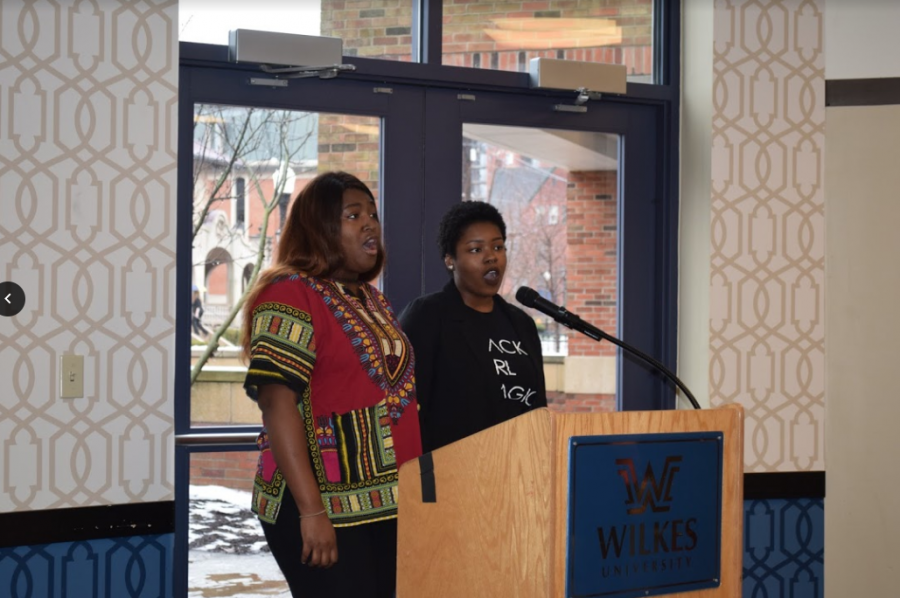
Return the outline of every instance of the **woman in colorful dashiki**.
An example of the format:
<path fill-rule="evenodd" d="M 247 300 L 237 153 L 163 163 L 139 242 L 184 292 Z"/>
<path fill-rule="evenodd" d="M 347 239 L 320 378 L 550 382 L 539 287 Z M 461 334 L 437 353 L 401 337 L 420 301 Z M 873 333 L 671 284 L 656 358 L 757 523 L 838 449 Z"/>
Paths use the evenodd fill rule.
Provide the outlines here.
<path fill-rule="evenodd" d="M 413 345 L 416 356 L 417 397 L 419 401 L 423 448 L 430 451 L 547 404 L 540 342 L 534 320 L 520 309 L 506 302 L 499 294 L 507 263 L 505 222 L 497 209 L 487 203 L 473 201 L 457 204 L 444 215 L 440 224 L 437 241 L 444 264 L 451 278 L 442 291 L 418 298 L 405 309 L 400 317 L 401 326 Z"/>
<path fill-rule="evenodd" d="M 396 567 L 398 465 L 421 454 L 412 351 L 385 297 L 369 282 L 378 276 L 385 258 L 374 196 L 361 180 L 340 171 L 318 175 L 297 196 L 284 226 L 273 266 L 259 278 L 244 309 L 243 347 L 250 361 L 244 389 L 261 408 L 264 428 L 258 439 L 260 454 L 253 492 L 253 509 L 261 521 L 266 539 L 295 597 L 381 598 L 394 595 Z"/>

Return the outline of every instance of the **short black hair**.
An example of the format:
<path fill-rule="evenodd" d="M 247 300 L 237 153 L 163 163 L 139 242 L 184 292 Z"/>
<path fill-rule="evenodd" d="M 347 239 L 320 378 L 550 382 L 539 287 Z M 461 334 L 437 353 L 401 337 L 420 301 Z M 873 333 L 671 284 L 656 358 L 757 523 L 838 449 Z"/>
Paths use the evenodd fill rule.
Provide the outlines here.
<path fill-rule="evenodd" d="M 465 201 L 455 205 L 443 215 L 438 230 L 437 241 L 441 259 L 448 254 L 456 258 L 456 246 L 466 229 L 473 224 L 483 222 L 495 224 L 500 231 L 502 238 L 506 241 L 506 226 L 501 214 L 493 205 L 480 201 Z"/>

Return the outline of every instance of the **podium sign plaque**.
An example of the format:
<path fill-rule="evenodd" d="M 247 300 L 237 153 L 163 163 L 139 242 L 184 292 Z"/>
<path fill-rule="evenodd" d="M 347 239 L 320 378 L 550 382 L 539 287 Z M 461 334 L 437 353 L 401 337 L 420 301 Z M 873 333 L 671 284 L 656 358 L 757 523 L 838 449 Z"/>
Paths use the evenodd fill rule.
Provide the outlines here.
<path fill-rule="evenodd" d="M 718 587 L 721 579 L 723 436 L 721 432 L 690 432 L 686 433 L 580 436 L 571 437 L 569 447 L 569 481 L 565 597 L 570 598 L 632 598 L 684 592 Z"/>

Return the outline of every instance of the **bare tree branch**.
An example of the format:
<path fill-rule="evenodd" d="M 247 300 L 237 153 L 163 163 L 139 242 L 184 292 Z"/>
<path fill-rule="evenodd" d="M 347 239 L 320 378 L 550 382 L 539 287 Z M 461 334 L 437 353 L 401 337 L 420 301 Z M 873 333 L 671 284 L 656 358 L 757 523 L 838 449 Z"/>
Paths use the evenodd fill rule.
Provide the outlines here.
<path fill-rule="evenodd" d="M 247 137 L 247 133 L 254 110 L 252 107 L 248 112 L 241 127 L 237 145 L 230 154 L 228 162 L 226 166 L 220 174 L 216 181 L 212 190 L 209 194 L 209 198 L 202 204 L 200 213 L 196 215 L 192 239 L 196 237 L 200 230 L 208 214 L 213 203 L 218 201 L 218 194 L 225 182 L 230 180 L 235 163 L 240 156 L 244 141 Z M 195 179 L 194 186 L 196 189 L 196 182 L 200 174 L 195 170 Z M 204 162 L 206 158 L 206 151 L 202 151 L 203 158 Z"/>
<path fill-rule="evenodd" d="M 224 319 L 207 338 L 205 347 L 192 367 L 191 384 L 195 382 L 205 364 L 213 357 L 227 331 L 237 317 L 264 266 L 271 241 L 269 230 L 273 212 L 279 207 L 279 200 L 285 192 L 294 192 L 286 187 L 292 179 L 289 172 L 312 138 L 314 129 L 307 126 L 307 131 L 297 135 L 296 130 L 302 127 L 302 120 L 315 117 L 307 113 L 287 111 L 256 111 L 248 109 L 242 113 L 235 113 L 244 119 L 238 126 L 238 131 L 233 140 L 226 125 L 222 133 L 223 150 L 229 154 L 227 166 L 217 175 L 208 199 L 196 208 L 200 210 L 199 218 L 195 224 L 194 237 L 202 230 L 213 203 L 232 198 L 217 195 L 237 169 L 248 179 L 247 192 L 257 200 L 262 209 L 260 228 L 252 246 L 246 242 L 252 239 L 251 231 L 232 228 L 217 237 L 219 241 L 242 241 L 249 254 L 237 258 L 254 257 L 252 271 L 240 297 L 235 300 Z M 266 196 L 263 180 L 274 180 L 271 196 Z M 195 176 L 202 176 L 202 170 L 195 170 Z M 223 114 L 219 119 L 225 123 L 227 119 Z M 236 260 L 232 254 L 232 264 Z"/>

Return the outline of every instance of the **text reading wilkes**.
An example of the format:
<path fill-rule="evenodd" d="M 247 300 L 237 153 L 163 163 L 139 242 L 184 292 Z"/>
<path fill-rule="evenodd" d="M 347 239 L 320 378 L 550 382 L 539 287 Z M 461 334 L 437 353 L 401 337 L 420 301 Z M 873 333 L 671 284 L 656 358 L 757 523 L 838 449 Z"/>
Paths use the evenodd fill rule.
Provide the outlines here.
<path fill-rule="evenodd" d="M 668 513 L 671 509 L 676 475 L 679 471 L 683 457 L 669 455 L 662 464 L 658 462 L 656 471 L 662 471 L 657 478 L 652 462 L 648 462 L 643 476 L 639 478 L 633 460 L 629 458 L 615 460 L 619 475 L 624 483 L 627 497 L 625 503 L 626 513 L 633 517 L 626 523 L 597 529 L 602 557 L 606 561 L 611 557 L 616 564 L 602 565 L 602 577 L 617 577 L 670 571 L 691 568 L 691 554 L 698 545 L 697 518 L 656 518 L 652 521 L 645 521 L 647 510 L 651 513 Z"/>

